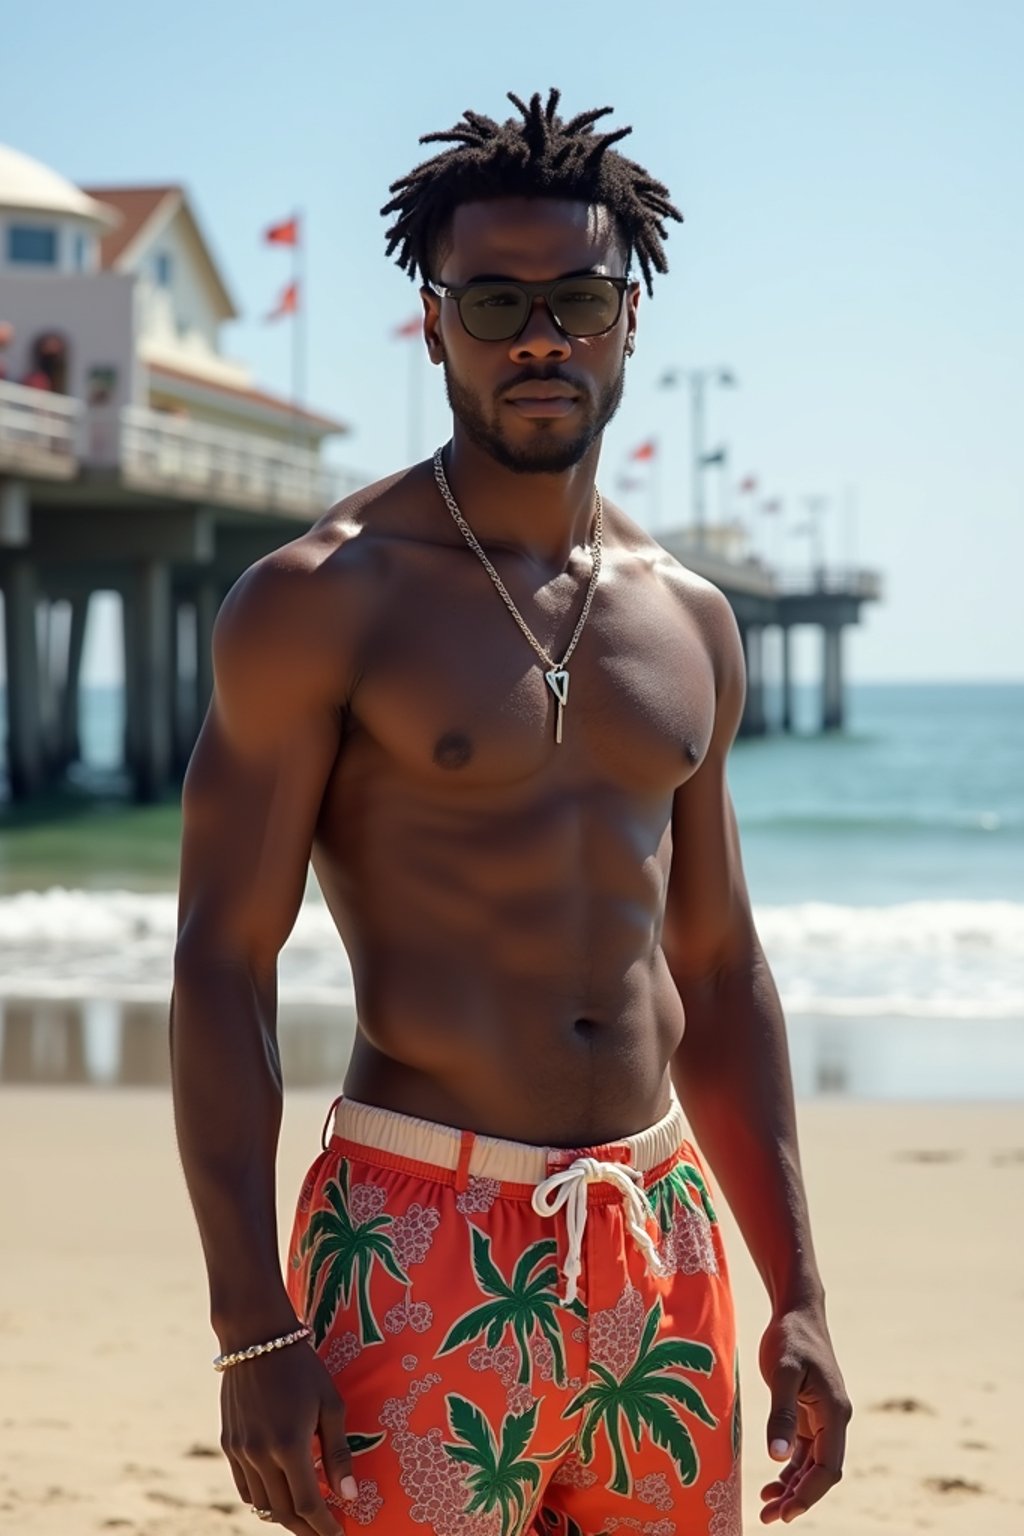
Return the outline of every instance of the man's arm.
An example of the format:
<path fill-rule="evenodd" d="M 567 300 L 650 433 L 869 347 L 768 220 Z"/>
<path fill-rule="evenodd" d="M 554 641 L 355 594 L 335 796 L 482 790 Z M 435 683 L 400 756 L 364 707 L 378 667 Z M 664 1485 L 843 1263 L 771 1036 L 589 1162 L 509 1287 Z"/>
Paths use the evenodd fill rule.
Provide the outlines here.
<path fill-rule="evenodd" d="M 179 1149 L 202 1240 L 209 1279 L 212 1321 L 223 1351 L 234 1351 L 294 1330 L 297 1322 L 281 1276 L 275 1203 L 275 1164 L 283 1091 L 276 1033 L 276 960 L 299 911 L 322 794 L 340 744 L 345 691 L 344 648 L 316 622 L 319 575 L 299 544 L 254 567 L 232 591 L 218 617 L 214 637 L 215 695 L 188 770 L 184 790 L 179 925 L 171 1015 L 172 1086 Z M 224 1443 L 240 1495 L 299 1532 L 336 1533 L 337 1525 L 317 1491 L 310 1447 L 319 1432 L 326 1471 L 337 1490 L 350 1475 L 341 1405 L 327 1371 L 308 1347 L 302 1344 L 229 1368 L 223 1378 Z"/>
<path fill-rule="evenodd" d="M 778 995 L 755 931 L 742 869 L 736 822 L 726 782 L 726 758 L 742 716 L 744 693 L 743 653 L 735 622 L 723 597 L 712 591 L 701 596 L 702 623 L 713 657 L 717 691 L 715 729 L 707 756 L 694 776 L 677 792 L 673 814 L 673 851 L 663 941 L 665 955 L 686 1012 L 685 1034 L 672 1063 L 672 1076 L 686 1116 L 733 1211 L 771 1300 L 772 1320 L 762 1340 L 760 1365 L 773 1397 L 767 1432 L 771 1455 L 789 1464 L 763 1492 L 762 1520 L 790 1519 L 817 1501 L 840 1476 L 850 1409 L 825 1323 L 824 1294 L 814 1255 L 800 1164 L 785 1027 Z"/>

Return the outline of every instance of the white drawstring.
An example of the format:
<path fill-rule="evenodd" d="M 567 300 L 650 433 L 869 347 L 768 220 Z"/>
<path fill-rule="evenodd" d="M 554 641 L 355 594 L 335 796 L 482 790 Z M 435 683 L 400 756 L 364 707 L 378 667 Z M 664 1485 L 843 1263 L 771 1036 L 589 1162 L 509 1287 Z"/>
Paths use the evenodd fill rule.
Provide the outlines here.
<path fill-rule="evenodd" d="M 649 1269 L 656 1274 L 664 1274 L 664 1266 L 645 1224 L 654 1214 L 642 1187 L 643 1173 L 620 1163 L 603 1162 L 591 1157 L 581 1157 L 566 1168 L 552 1174 L 535 1187 L 532 1197 L 533 1210 L 541 1216 L 552 1216 L 565 1206 L 568 1241 L 568 1250 L 563 1272 L 566 1280 L 565 1302 L 570 1304 L 577 1299 L 577 1284 L 582 1268 L 582 1245 L 588 1210 L 587 1185 L 594 1183 L 608 1182 L 621 1190 L 627 1224 L 635 1241 L 645 1255 Z"/>

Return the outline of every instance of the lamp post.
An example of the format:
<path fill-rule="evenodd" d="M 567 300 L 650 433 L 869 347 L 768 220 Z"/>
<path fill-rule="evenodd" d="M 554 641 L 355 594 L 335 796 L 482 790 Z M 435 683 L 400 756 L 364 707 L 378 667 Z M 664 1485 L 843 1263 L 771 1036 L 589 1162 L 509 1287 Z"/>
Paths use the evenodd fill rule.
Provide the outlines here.
<path fill-rule="evenodd" d="M 705 409 L 704 396 L 705 386 L 709 381 L 724 387 L 738 387 L 738 381 L 731 369 L 724 366 L 709 366 L 701 368 L 669 370 L 660 381 L 661 387 L 673 387 L 682 377 L 689 383 L 691 394 L 691 502 L 695 541 L 698 547 L 703 546 L 706 517 L 703 479 L 707 456 L 704 447 Z"/>
<path fill-rule="evenodd" d="M 820 590 L 825 587 L 825 572 L 824 549 L 822 533 L 822 517 L 828 506 L 828 498 L 819 494 L 804 497 L 808 515 L 808 529 L 810 542 L 812 569 L 812 579 L 814 586 Z"/>

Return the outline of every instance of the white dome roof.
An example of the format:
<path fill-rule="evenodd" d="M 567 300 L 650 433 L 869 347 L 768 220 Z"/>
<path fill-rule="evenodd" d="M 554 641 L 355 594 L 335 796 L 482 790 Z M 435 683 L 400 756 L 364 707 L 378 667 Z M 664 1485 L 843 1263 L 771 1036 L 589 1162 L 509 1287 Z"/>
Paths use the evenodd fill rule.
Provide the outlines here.
<path fill-rule="evenodd" d="M 0 144 L 0 209 L 29 210 L 77 217 L 97 225 L 112 226 L 120 222 L 119 215 L 113 210 L 89 197 L 71 182 L 39 162 L 5 145 Z"/>

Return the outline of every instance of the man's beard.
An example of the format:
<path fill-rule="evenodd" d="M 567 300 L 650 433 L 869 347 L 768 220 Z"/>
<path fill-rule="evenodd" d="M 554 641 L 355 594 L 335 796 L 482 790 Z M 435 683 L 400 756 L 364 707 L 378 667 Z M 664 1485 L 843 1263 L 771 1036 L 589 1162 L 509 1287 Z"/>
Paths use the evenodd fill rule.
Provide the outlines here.
<path fill-rule="evenodd" d="M 446 358 L 443 367 L 448 400 L 454 416 L 470 439 L 503 467 L 517 473 L 555 474 L 565 472 L 578 464 L 618 410 L 623 395 L 625 374 L 625 354 L 616 373 L 592 406 L 588 397 L 580 396 L 580 408 L 583 419 L 572 438 L 557 437 L 554 431 L 539 430 L 528 445 L 513 445 L 502 435 L 500 425 L 502 405 L 496 400 L 489 415 L 481 399 L 455 377 Z M 559 372 L 553 372 L 546 377 L 564 377 Z"/>

